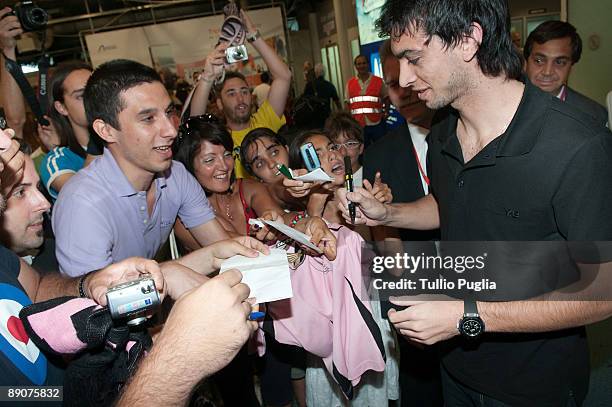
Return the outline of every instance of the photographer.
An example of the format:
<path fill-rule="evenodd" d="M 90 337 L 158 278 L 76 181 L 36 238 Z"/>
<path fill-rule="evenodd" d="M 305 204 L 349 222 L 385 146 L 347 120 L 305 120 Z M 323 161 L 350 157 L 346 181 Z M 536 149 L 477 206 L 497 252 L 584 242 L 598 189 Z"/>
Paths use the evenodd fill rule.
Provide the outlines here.
<path fill-rule="evenodd" d="M 242 9 L 241 16 L 246 32 L 246 36 L 252 45 L 259 53 L 267 66 L 272 77 L 269 94 L 266 101 L 252 115 L 253 98 L 248 84 L 244 76 L 237 72 L 226 72 L 223 81 L 218 84 L 215 90 L 219 109 L 224 113 L 227 126 L 231 130 L 234 146 L 240 146 L 243 139 L 250 130 L 260 127 L 269 128 L 276 132 L 285 122 L 283 115 L 291 84 L 291 72 L 288 67 L 262 37 L 247 14 Z M 221 79 L 228 64 L 224 53 L 228 46 L 227 42 L 222 42 L 207 56 L 204 70 L 194 92 L 189 113 L 191 117 L 206 114 L 206 107 L 210 93 L 216 81 Z M 235 173 L 239 179 L 248 175 L 237 157 Z"/>

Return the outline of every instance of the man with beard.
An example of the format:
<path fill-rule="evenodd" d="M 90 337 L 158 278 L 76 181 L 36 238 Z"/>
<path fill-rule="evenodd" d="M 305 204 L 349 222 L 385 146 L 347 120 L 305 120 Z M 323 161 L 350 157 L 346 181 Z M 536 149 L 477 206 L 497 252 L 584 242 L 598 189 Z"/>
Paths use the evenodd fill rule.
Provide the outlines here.
<path fill-rule="evenodd" d="M 36 171 L 34 161 L 26 154 L 23 177 L 6 196 L 6 209 L 3 216 L 0 220 L 0 242 L 6 247 L 15 253 L 39 272 L 57 270 L 57 264 L 53 239 L 44 239 L 43 225 L 44 215 L 50 208 L 50 203 L 40 191 L 40 179 Z"/>
<path fill-rule="evenodd" d="M 291 71 L 278 55 L 275 50 L 268 45 L 246 13 L 242 12 L 242 16 L 247 32 L 246 36 L 250 43 L 260 54 L 270 73 L 272 80 L 267 98 L 255 112 L 253 112 L 253 97 L 245 76 L 238 72 L 225 71 L 226 62 L 225 55 L 226 43 L 221 43 L 207 56 L 204 70 L 193 94 L 190 111 L 190 116 L 197 116 L 206 113 L 209 96 L 215 82 L 221 78 L 225 72 L 224 79 L 216 86 L 215 91 L 217 107 L 223 112 L 227 125 L 231 132 L 235 148 L 235 176 L 240 178 L 249 176 L 240 161 L 237 151 L 243 139 L 250 130 L 261 127 L 269 128 L 275 132 L 286 122 L 283 115 L 291 84 Z"/>
<path fill-rule="evenodd" d="M 550 261 L 529 261 L 514 250 L 499 251 L 499 260 L 487 270 L 487 278 L 505 283 L 496 288 L 514 290 L 511 295 L 479 297 L 463 292 L 451 293 L 461 300 L 391 299 L 399 307 L 389 311 L 389 319 L 404 338 L 425 345 L 438 344 L 442 364 L 441 373 L 445 405 L 529 406 L 534 405 L 581 405 L 589 386 L 589 355 L 584 326 L 612 316 L 608 276 L 612 258 L 604 243 L 612 240 L 612 222 L 608 205 L 612 198 L 612 139 L 609 131 L 576 109 L 529 83 L 521 83 L 521 61 L 511 40 L 508 2 L 504 0 L 387 0 L 377 23 L 381 33 L 392 36 L 391 49 L 400 61 L 399 86 L 411 88 L 430 109 L 448 108 L 448 115 L 432 126 L 428 151 L 430 193 L 416 202 L 380 204 L 364 189 L 338 191 L 344 218 L 350 220 L 347 200 L 357 204 L 356 223 L 423 230 L 440 228 L 442 250 L 451 246 L 443 241 L 503 242 L 506 250 L 510 242 L 541 242 L 575 242 L 564 253 L 567 271 Z M 577 242 L 587 242 L 599 250 L 574 248 Z M 597 264 L 599 273 L 588 269 L 584 264 Z"/>

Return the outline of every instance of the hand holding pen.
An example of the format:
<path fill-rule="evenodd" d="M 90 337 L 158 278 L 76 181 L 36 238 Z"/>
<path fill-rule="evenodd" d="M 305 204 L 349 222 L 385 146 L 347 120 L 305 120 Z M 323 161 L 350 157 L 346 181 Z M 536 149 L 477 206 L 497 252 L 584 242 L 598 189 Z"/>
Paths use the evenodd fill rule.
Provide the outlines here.
<path fill-rule="evenodd" d="M 353 177 L 352 169 L 350 159 L 350 157 L 346 156 L 344 157 L 345 173 L 345 187 L 348 192 L 354 192 Z M 355 224 L 356 210 L 355 203 L 351 202 L 348 202 L 348 208 L 352 224 Z"/>

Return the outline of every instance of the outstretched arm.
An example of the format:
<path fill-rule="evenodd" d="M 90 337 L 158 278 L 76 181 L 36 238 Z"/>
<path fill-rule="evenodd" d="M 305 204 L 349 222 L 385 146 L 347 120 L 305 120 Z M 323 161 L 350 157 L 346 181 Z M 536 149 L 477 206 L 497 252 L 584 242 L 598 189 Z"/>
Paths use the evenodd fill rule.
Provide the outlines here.
<path fill-rule="evenodd" d="M 272 82 L 270 86 L 270 91 L 268 97 L 268 102 L 278 116 L 282 116 L 285 108 L 291 84 L 292 73 L 289 68 L 278 55 L 275 50 L 271 48 L 263 38 L 260 37 L 251 43 L 261 56 L 268 68 L 272 77 Z M 254 34 L 258 31 L 255 26 L 247 14 L 241 9 L 242 18 L 248 34 Z"/>

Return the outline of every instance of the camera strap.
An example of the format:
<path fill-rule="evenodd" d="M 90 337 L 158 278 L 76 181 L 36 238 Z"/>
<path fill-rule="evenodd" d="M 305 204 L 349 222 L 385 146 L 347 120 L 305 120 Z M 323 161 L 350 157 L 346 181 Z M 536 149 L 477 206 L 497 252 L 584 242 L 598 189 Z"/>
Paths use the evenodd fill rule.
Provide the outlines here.
<path fill-rule="evenodd" d="M 31 109 L 37 120 L 41 125 L 48 126 L 49 122 L 43 117 L 43 112 L 35 93 L 22 71 L 20 64 L 13 60 L 6 57 L 4 54 L 5 66 L 7 70 L 13 77 L 21 90 L 23 95 Z"/>
<path fill-rule="evenodd" d="M 50 60 L 47 55 L 43 55 L 38 63 L 39 75 L 38 101 L 43 114 L 47 114 L 49 111 L 49 105 L 48 90 L 47 86 L 48 82 L 48 72 L 50 65 Z"/>

